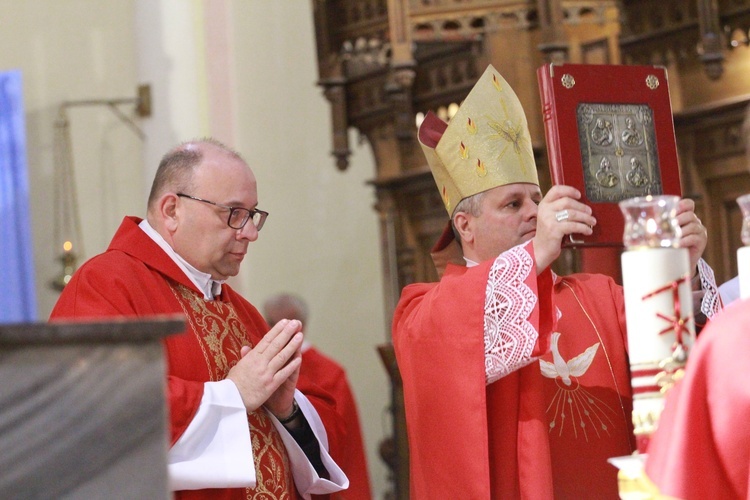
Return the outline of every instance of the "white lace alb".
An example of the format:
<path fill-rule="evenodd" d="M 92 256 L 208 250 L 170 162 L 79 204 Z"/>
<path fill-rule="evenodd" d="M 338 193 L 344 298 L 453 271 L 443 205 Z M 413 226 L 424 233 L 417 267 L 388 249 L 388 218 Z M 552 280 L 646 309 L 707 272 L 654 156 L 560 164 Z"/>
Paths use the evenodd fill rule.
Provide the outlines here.
<path fill-rule="evenodd" d="M 714 273 L 711 267 L 701 258 L 698 262 L 698 269 L 701 282 L 701 289 L 705 292 L 702 299 L 700 310 L 708 318 L 712 317 L 720 311 L 722 307 L 719 291 L 715 279 Z"/>
<path fill-rule="evenodd" d="M 485 364 L 486 383 L 489 384 L 534 361 L 531 355 L 538 338 L 538 333 L 528 319 L 537 304 L 537 296 L 525 282 L 531 273 L 535 271 L 535 262 L 524 245 L 517 246 L 497 257 L 490 270 L 486 291 L 484 326 Z"/>

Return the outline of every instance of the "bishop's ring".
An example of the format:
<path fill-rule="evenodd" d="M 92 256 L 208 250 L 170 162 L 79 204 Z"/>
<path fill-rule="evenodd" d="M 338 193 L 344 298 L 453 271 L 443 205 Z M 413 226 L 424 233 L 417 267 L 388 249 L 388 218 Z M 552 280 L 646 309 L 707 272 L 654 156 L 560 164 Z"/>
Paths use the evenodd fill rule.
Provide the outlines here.
<path fill-rule="evenodd" d="M 558 222 L 562 222 L 568 220 L 569 216 L 569 212 L 566 208 L 565 210 L 562 210 L 555 213 L 555 217 Z"/>

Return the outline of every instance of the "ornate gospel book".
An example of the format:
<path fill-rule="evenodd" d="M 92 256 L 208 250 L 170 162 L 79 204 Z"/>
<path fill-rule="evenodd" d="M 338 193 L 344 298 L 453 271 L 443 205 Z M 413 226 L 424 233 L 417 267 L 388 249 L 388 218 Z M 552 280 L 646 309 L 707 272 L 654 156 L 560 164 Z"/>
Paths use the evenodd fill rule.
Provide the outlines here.
<path fill-rule="evenodd" d="M 681 196 L 681 189 L 673 119 L 666 71 L 663 67 L 649 66 L 567 64 L 548 64 L 538 68 L 537 75 L 541 96 L 552 183 L 574 186 L 582 193 L 581 201 L 591 207 L 597 223 L 591 236 L 573 235 L 564 242 L 565 246 L 623 246 L 624 219 L 618 205 L 619 201 L 640 196 L 667 194 Z"/>

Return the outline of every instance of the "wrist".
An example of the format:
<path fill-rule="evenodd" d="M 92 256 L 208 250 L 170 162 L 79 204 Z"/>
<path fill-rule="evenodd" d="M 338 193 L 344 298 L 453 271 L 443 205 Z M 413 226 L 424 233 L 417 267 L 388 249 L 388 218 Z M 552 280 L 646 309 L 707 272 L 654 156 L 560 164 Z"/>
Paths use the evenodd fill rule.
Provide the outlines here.
<path fill-rule="evenodd" d="M 301 413 L 299 406 L 295 400 L 293 400 L 292 409 L 290 413 L 286 416 L 277 416 L 277 418 L 282 425 L 286 425 L 290 423 L 298 417 Z"/>

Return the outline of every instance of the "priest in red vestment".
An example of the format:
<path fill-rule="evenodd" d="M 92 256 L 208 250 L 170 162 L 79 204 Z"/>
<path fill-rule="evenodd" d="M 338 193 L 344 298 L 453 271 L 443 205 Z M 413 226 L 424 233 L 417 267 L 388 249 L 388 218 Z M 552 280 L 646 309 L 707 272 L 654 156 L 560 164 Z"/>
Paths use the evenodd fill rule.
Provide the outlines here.
<path fill-rule="evenodd" d="M 658 427 L 650 441 L 645 466 L 646 473 L 661 494 L 671 498 L 688 499 L 718 498 L 743 500 L 750 498 L 750 389 L 745 372 L 750 369 L 750 299 L 733 303 L 716 316 L 701 333 L 692 350 L 686 366 L 684 378 L 667 393 L 665 408 L 660 417 Z"/>
<path fill-rule="evenodd" d="M 126 216 L 106 251 L 83 264 L 63 291 L 51 315 L 51 320 L 181 314 L 186 318 L 186 332 L 165 339 L 170 424 L 169 479 L 176 498 L 258 498 L 290 499 L 332 494 L 347 487 L 348 480 L 332 457 L 337 457 L 343 427 L 329 394 L 298 381 L 303 336 L 299 321 L 284 319 L 270 329 L 258 311 L 224 282 L 237 273 L 251 242 L 256 240 L 268 214 L 258 208 L 257 182 L 249 166 L 238 154 L 217 141 L 208 139 L 183 143 L 166 154 L 159 165 L 148 202 L 146 220 Z"/>
<path fill-rule="evenodd" d="M 526 120 L 521 104 L 507 82 L 490 65 L 448 124 L 429 113 L 419 129 L 419 139 L 451 221 L 433 254 L 442 274 L 439 282 L 405 286 L 393 318 L 393 341 L 403 384 L 410 455 L 411 496 L 417 500 L 439 498 L 505 499 L 522 498 L 618 498 L 617 471 L 606 459 L 629 454 L 635 449 L 631 418 L 632 403 L 622 289 L 611 278 L 599 275 L 556 276 L 548 267 L 560 254 L 562 238 L 569 234 L 590 234 L 596 221 L 575 188 L 555 185 L 543 198 L 540 189 Z M 681 200 L 678 219 L 683 231 L 682 245 L 688 247 L 693 268 L 699 269 L 705 289 L 703 308 L 709 315 L 719 306 L 711 271 L 699 258 L 706 244 L 706 233 L 694 213 L 692 200 Z"/>
<path fill-rule="evenodd" d="M 372 496 L 364 444 L 356 401 L 343 366 L 314 347 L 309 341 L 305 340 L 302 346 L 302 365 L 300 369 L 299 379 L 318 386 L 330 394 L 336 403 L 336 408 L 343 418 L 346 429 L 346 441 L 341 452 L 340 464 L 350 482 L 348 489 L 332 495 L 332 500 L 370 500 Z M 263 314 L 269 324 L 274 324 L 283 318 L 300 320 L 304 332 L 308 322 L 309 312 L 306 302 L 299 296 L 287 293 L 281 293 L 268 298 L 263 305 Z"/>

